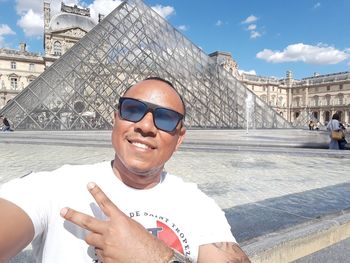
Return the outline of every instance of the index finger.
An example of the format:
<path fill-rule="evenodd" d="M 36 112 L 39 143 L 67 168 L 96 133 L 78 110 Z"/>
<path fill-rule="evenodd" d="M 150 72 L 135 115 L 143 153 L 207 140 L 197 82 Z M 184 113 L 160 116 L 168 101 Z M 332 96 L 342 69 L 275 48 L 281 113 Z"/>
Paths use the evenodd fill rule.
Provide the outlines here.
<path fill-rule="evenodd" d="M 111 218 L 112 212 L 122 213 L 120 209 L 109 199 L 99 186 L 97 186 L 94 182 L 90 182 L 87 186 L 90 192 L 105 215 Z"/>
<path fill-rule="evenodd" d="M 93 217 L 83 213 L 67 207 L 66 207 L 62 209 L 61 209 L 60 213 L 62 217 L 71 222 L 91 232 L 99 233 L 103 233 L 102 232 L 104 228 L 104 221 L 99 220 Z"/>

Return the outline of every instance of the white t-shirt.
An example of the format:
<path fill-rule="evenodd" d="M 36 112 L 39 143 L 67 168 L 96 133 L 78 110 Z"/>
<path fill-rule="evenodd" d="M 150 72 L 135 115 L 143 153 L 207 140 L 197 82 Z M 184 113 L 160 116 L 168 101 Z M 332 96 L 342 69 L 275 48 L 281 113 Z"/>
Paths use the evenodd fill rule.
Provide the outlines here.
<path fill-rule="evenodd" d="M 64 207 L 69 207 L 81 212 L 102 219 L 106 218 L 85 186 L 90 182 L 96 182 L 111 200 L 127 215 L 140 223 L 153 234 L 170 246 L 178 250 L 196 262 L 200 245 L 217 242 L 236 242 L 230 231 L 230 227 L 222 211 L 213 200 L 200 191 L 195 183 L 186 183 L 181 179 L 169 174 L 164 174 L 161 182 L 151 189 L 139 190 L 131 188 L 122 183 L 114 174 L 109 161 L 90 165 L 66 165 L 52 172 L 33 173 L 23 178 L 15 179 L 1 186 L 0 191 L 0 196 L 14 203 L 23 209 L 29 216 L 34 224 L 35 234 L 32 244 L 34 256 L 41 262 L 47 263 L 62 262 L 73 262 L 77 263 L 98 262 L 94 249 L 84 242 L 85 230 L 63 219 L 60 215 L 60 210 Z"/>

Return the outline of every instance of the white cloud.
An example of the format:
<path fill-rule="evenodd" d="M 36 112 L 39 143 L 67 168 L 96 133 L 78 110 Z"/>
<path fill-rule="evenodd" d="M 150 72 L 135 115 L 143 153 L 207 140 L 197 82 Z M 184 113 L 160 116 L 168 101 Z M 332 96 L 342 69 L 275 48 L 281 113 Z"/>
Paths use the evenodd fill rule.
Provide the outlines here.
<path fill-rule="evenodd" d="M 256 75 L 256 71 L 254 70 L 244 71 L 246 70 L 238 70 L 238 71 L 241 76 L 244 72 L 244 74 Z"/>
<path fill-rule="evenodd" d="M 254 30 L 255 30 L 257 26 L 255 25 L 257 24 L 250 24 L 247 28 L 249 31 Z"/>
<path fill-rule="evenodd" d="M 43 32 L 44 23 L 43 18 L 43 16 L 37 13 L 34 13 L 32 9 L 30 9 L 17 21 L 17 25 L 21 27 L 23 30 L 26 36 L 42 36 Z"/>
<path fill-rule="evenodd" d="M 188 30 L 188 26 L 184 25 L 180 25 L 179 27 L 178 25 L 178 29 L 182 31 L 187 31 Z"/>
<path fill-rule="evenodd" d="M 15 35 L 16 33 L 6 24 L 1 24 L 0 27 L 0 47 L 5 46 L 5 42 L 4 37 L 6 35 Z"/>
<path fill-rule="evenodd" d="M 174 14 L 175 14 L 175 10 L 172 6 L 168 6 L 156 5 L 157 6 L 152 6 L 152 9 L 155 11 L 164 18 L 166 19 L 170 16 Z"/>
<path fill-rule="evenodd" d="M 240 23 L 245 24 L 249 24 L 254 22 L 258 20 L 259 19 L 255 16 L 253 15 L 249 15 L 251 16 L 248 16 L 245 20 Z"/>
<path fill-rule="evenodd" d="M 257 53 L 256 57 L 265 61 L 274 63 L 293 62 L 303 62 L 308 64 L 325 65 L 336 64 L 341 62 L 349 58 L 350 54 L 348 50 L 343 50 L 345 51 L 338 50 L 331 46 L 320 44 L 315 46 L 298 43 L 287 46 L 283 51 L 273 51 L 269 49 L 265 49 L 262 51 Z"/>
<path fill-rule="evenodd" d="M 43 30 L 43 1 L 33 0 L 16 0 L 16 12 L 20 17 L 17 21 L 17 25 L 22 28 L 26 36 L 42 36 Z"/>
<path fill-rule="evenodd" d="M 321 4 L 322 3 L 318 2 L 312 7 L 315 9 L 319 8 L 321 5 Z"/>
<path fill-rule="evenodd" d="M 255 39 L 259 37 L 261 37 L 261 33 L 258 32 L 253 30 L 254 31 L 251 31 L 250 37 L 251 39 Z"/>
<path fill-rule="evenodd" d="M 106 16 L 111 12 L 118 6 L 123 2 L 119 0 L 96 0 L 91 4 L 89 5 L 91 17 L 97 22 L 98 20 L 98 15 L 101 14 Z"/>
<path fill-rule="evenodd" d="M 223 25 L 223 21 L 219 20 L 215 23 L 216 26 L 220 26 Z"/>
<path fill-rule="evenodd" d="M 7 35 L 12 35 L 17 34 L 6 24 L 1 24 L 0 27 L 0 36 Z"/>
<path fill-rule="evenodd" d="M 250 31 L 250 39 L 255 39 L 262 36 L 262 35 L 257 29 L 257 25 L 254 23 L 259 19 L 256 16 L 252 15 L 251 15 L 245 19 L 245 20 L 240 23 L 244 24 L 248 24 L 248 28 L 247 26 L 246 30 Z"/>
<path fill-rule="evenodd" d="M 43 12 L 43 1 L 33 0 L 16 0 L 16 13 L 22 16 L 24 15 L 31 9 L 33 13 L 42 14 Z"/>

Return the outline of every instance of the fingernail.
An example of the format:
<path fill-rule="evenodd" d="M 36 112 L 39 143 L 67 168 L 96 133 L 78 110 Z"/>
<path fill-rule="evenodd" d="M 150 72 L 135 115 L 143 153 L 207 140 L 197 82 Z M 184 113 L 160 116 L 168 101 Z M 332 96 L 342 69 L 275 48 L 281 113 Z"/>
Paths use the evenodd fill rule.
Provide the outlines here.
<path fill-rule="evenodd" d="M 68 210 L 68 208 L 66 207 L 64 208 L 62 208 L 60 212 L 60 215 L 63 217 L 67 214 Z"/>
<path fill-rule="evenodd" d="M 87 187 L 90 191 L 91 190 L 97 185 L 93 182 L 89 182 L 87 185 Z"/>

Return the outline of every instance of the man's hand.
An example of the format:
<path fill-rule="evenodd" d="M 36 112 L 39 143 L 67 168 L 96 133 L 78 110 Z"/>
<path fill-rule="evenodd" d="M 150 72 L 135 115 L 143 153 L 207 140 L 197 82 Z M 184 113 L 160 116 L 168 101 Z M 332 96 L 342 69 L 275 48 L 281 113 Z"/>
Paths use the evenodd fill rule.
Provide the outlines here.
<path fill-rule="evenodd" d="M 135 263 L 142 262 L 155 262 L 164 263 L 172 257 L 172 250 L 167 245 L 150 234 L 142 225 L 125 215 L 104 193 L 95 183 L 89 183 L 88 188 L 90 192 L 103 212 L 109 219 L 105 221 L 99 220 L 93 217 L 74 210 L 70 208 L 63 208 L 61 211 L 61 216 L 73 223 L 91 232 L 85 238 L 86 243 L 94 247 L 100 260 L 106 263 L 119 263 L 131 262 Z"/>

